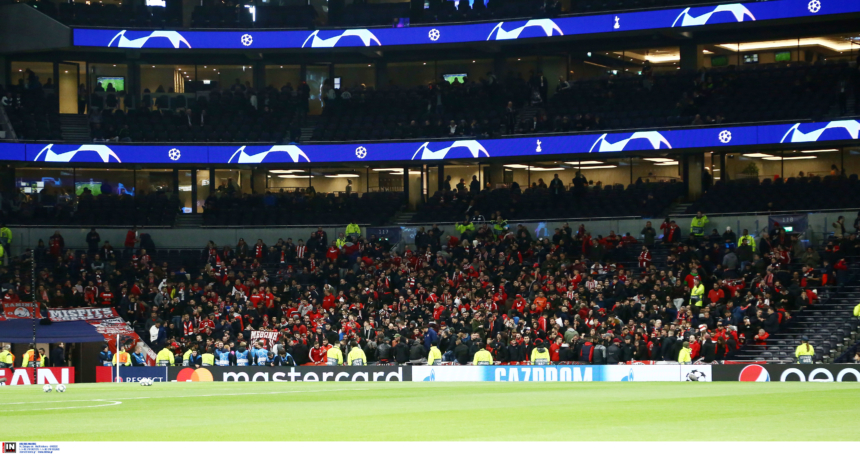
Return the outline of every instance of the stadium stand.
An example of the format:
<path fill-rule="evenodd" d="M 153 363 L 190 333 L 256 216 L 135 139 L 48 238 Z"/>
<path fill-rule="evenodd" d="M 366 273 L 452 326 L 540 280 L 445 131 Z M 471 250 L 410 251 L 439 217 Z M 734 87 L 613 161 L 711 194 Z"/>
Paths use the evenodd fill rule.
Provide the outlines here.
<path fill-rule="evenodd" d="M 542 179 L 522 191 L 519 186 L 482 191 L 476 194 L 467 191 L 449 192 L 436 192 L 420 209 L 412 221 L 417 222 L 448 222 L 461 221 L 466 217 L 470 218 L 477 212 L 486 214 L 488 220 L 495 220 L 498 212 L 504 219 L 514 220 L 560 218 L 629 216 L 658 216 L 683 194 L 683 185 L 679 183 L 643 183 L 631 184 L 625 190 L 624 185 L 608 185 L 577 189 L 572 187 L 558 195 L 551 194 Z"/>
<path fill-rule="evenodd" d="M 484 225 L 461 236 L 448 225 L 418 234 L 415 247 L 388 244 L 386 239 L 343 237 L 343 233 L 314 229 L 308 239 L 270 239 L 230 246 L 211 243 L 203 249 L 160 249 L 145 232 L 141 250 L 92 244 L 89 250 L 63 250 L 64 241 L 59 232 L 36 248 L 39 282 L 52 288 L 44 294 L 47 307 L 114 306 L 157 352 L 166 346 L 179 357 L 192 346 L 203 352 L 222 340 L 234 353 L 256 328 L 282 331 L 284 346 L 298 364 L 324 363 L 327 344 L 343 349 L 349 340 L 358 340 L 370 362 L 422 363 L 432 342 L 437 340 L 446 362 L 468 363 L 479 342 L 487 342 L 498 363 L 524 363 L 538 338 L 548 343 L 553 362 L 577 361 L 587 363 L 675 360 L 682 340 L 691 342 L 693 359 L 707 362 L 744 359 L 789 362 L 800 335 L 811 336 L 818 360 L 829 360 L 849 335 L 856 339 L 857 322 L 828 316 L 843 313 L 856 298 L 858 243 L 855 235 L 829 239 L 827 246 L 804 248 L 803 241 L 778 229 L 759 239 L 753 260 L 742 263 L 736 257 L 748 254 L 732 241 L 732 247 L 675 235 L 672 241 L 643 225 L 642 235 L 594 235 L 582 224 L 575 230 L 566 224 L 551 237 L 537 238 L 524 226 L 496 236 Z M 16 255 L 8 269 L 25 275 L 29 267 Z M 14 287 L 7 296 L 17 298 Z"/>
<path fill-rule="evenodd" d="M 36 194 L 28 194 L 18 191 L 13 194 L 4 194 L 2 202 L 2 219 L 4 223 L 24 225 L 124 225 L 130 224 L 145 225 L 173 225 L 179 210 L 179 203 L 175 193 L 169 195 L 163 192 L 154 192 L 138 191 L 133 197 L 127 194 L 101 194 L 93 196 L 89 189 L 85 189 L 81 194 L 74 198 L 65 191 L 44 190 Z"/>
<path fill-rule="evenodd" d="M 259 91 L 241 86 L 213 90 L 202 96 L 192 94 L 144 93 L 140 100 L 124 102 L 126 106 L 141 106 L 126 113 L 119 109 L 116 96 L 93 94 L 93 106 L 103 111 L 100 128 L 104 137 L 114 137 L 124 124 L 128 125 L 129 136 L 120 138 L 135 141 L 280 141 L 286 138 L 297 139 L 302 126 L 313 125 L 312 141 L 331 141 L 470 137 L 496 137 L 503 134 L 558 133 L 618 129 L 664 127 L 802 119 L 821 119 L 828 116 L 836 102 L 840 81 L 849 76 L 850 69 L 846 62 L 830 64 L 823 62 L 812 65 L 798 64 L 768 64 L 752 67 L 659 73 L 645 77 L 634 75 L 619 77 L 611 75 L 596 79 L 575 81 L 545 102 L 531 102 L 533 74 L 528 80 L 510 73 L 503 81 L 495 78 L 453 84 L 443 81 L 427 86 L 408 88 L 394 86 L 376 90 L 360 86 L 339 91 L 336 99 L 328 103 L 321 117 L 312 117 L 311 123 L 302 113 L 307 111 L 307 98 L 303 91 L 287 86 L 278 89 L 271 86 Z"/>
<path fill-rule="evenodd" d="M 701 199 L 693 203 L 685 212 L 690 213 L 701 211 L 716 213 L 747 212 L 760 212 L 790 210 L 805 210 L 839 208 L 854 208 L 860 186 L 856 173 L 847 177 L 836 175 L 805 177 L 790 177 L 786 179 L 778 179 L 765 178 L 760 183 L 758 179 L 739 180 L 728 183 L 717 181 L 712 189 L 705 193 Z M 822 198 L 820 194 L 830 194 L 833 196 Z"/>

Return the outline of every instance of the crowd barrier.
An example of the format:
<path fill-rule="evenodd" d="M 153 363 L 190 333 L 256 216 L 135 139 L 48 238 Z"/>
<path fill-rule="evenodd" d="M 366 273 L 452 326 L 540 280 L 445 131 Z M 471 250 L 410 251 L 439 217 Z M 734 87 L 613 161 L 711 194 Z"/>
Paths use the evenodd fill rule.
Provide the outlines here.
<path fill-rule="evenodd" d="M 355 367 L 343 366 L 259 367 L 120 367 L 119 382 L 137 382 L 144 378 L 159 382 L 173 381 L 182 382 L 228 381 L 243 382 L 395 381 L 488 382 L 673 382 L 689 381 L 694 376 L 697 381 L 805 381 L 860 382 L 860 365 L 845 364 L 825 365 L 759 364 L 737 365 L 649 365 L 634 364 L 628 365 L 470 366 L 371 366 Z M 116 368 L 98 366 L 97 382 L 116 382 Z M 74 373 L 64 374 L 63 378 L 72 377 Z M 55 371 L 51 377 L 60 377 Z"/>

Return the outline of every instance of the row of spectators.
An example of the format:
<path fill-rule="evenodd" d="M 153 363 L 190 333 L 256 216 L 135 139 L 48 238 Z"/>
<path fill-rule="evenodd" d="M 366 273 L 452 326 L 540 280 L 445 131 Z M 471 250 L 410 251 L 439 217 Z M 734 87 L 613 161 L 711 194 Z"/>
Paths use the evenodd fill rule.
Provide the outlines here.
<path fill-rule="evenodd" d="M 746 344 L 762 343 L 791 323 L 791 311 L 815 304 L 821 292 L 846 280 L 845 256 L 855 253 L 859 243 L 854 235 L 839 238 L 820 251 L 801 247 L 797 236 L 778 230 L 754 238 L 745 233 L 736 239 L 729 233 L 714 243 L 698 227 L 708 228 L 705 215 L 682 228 L 669 219 L 659 230 L 647 222 L 639 236 L 591 233 L 584 225 L 559 227 L 551 237 L 537 238 L 523 226 L 500 232 L 482 224 L 454 233 L 432 228 L 416 239 L 417 246 L 394 247 L 383 238 L 362 238 L 355 229 L 337 233 L 318 228 L 306 239 L 279 239 L 268 246 L 262 239 L 229 247 L 210 244 L 187 261 L 156 261 L 157 253 L 134 242 L 135 233 L 130 231 L 131 247 L 122 251 L 94 240 L 88 252 L 64 250 L 56 234 L 50 241 L 51 247 L 40 251 L 37 295 L 47 306 L 114 306 L 157 351 L 166 347 L 181 357 L 192 346 L 199 352 L 240 350 L 255 330 L 275 330 L 281 333 L 281 347 L 299 364 L 318 363 L 323 348 L 341 348 L 346 358 L 348 342 L 357 342 L 369 361 L 420 362 L 436 342 L 446 361 L 468 362 L 483 345 L 499 361 L 527 361 L 538 339 L 548 346 L 553 361 L 676 360 L 682 342 L 690 342 L 693 357 L 709 361 L 730 358 Z M 17 256 L 2 274 L 8 299 L 30 295 L 26 261 Z"/>

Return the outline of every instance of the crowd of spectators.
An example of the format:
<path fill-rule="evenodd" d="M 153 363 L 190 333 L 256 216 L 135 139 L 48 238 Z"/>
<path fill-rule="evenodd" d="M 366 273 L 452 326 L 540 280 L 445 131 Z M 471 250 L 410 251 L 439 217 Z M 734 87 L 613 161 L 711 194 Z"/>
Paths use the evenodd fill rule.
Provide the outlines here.
<path fill-rule="evenodd" d="M 556 174 L 551 178 L 534 177 L 532 183 L 523 188 L 516 182 L 505 188 L 493 188 L 488 184 L 483 189 L 475 176 L 468 184 L 463 178 L 458 182 L 452 181 L 449 175 L 444 182 L 442 190 L 435 192 L 426 203 L 419 207 L 413 222 L 451 222 L 475 218 L 485 212 L 489 221 L 494 221 L 499 216 L 506 220 L 541 219 L 584 217 L 636 216 L 651 217 L 658 216 L 683 195 L 684 187 L 681 182 L 665 182 L 640 179 L 625 188 L 622 184 L 612 185 L 588 179 L 583 172 L 577 172 L 576 177 L 569 182 L 564 182 Z"/>
<path fill-rule="evenodd" d="M 435 344 L 445 360 L 465 365 L 482 345 L 500 362 L 528 361 L 535 343 L 541 340 L 550 350 L 551 360 L 603 364 L 637 360 L 677 360 L 682 342 L 689 342 L 691 359 L 709 362 L 731 358 L 746 344 L 759 344 L 791 323 L 792 311 L 816 304 L 821 292 L 846 283 L 846 256 L 857 256 L 859 242 L 853 234 L 830 242 L 823 250 L 804 246 L 798 237 L 781 230 L 708 236 L 708 218 L 700 213 L 688 227 L 668 219 L 660 226 L 646 221 L 640 232 L 598 235 L 584 226 L 565 225 L 539 237 L 522 225 L 499 231 L 484 223 L 458 231 L 442 231 L 436 226 L 418 233 L 414 245 L 391 244 L 385 239 L 360 236 L 357 228 L 338 233 L 315 228 L 306 239 L 240 239 L 235 247 L 209 242 L 205 248 L 182 255 L 157 251 L 151 239 L 145 245 L 134 240 L 145 236 L 131 230 L 124 249 L 88 236 L 88 250 L 68 250 L 59 231 L 38 249 L 37 295 L 48 307 L 113 306 L 156 351 L 166 348 L 181 357 L 188 348 L 200 352 L 248 350 L 251 330 L 275 330 L 281 333 L 280 345 L 271 346 L 270 359 L 282 349 L 298 364 L 323 363 L 327 347 L 345 349 L 355 340 L 371 362 L 421 363 Z M 29 264 L 16 257 L 2 272 L 6 298 L 31 298 Z"/>
<path fill-rule="evenodd" d="M 94 195 L 89 188 L 82 189 L 80 194 L 74 195 L 64 187 L 46 186 L 37 192 L 26 193 L 18 187 L 11 193 L 0 194 L 0 221 L 10 224 L 37 225 L 127 225 L 131 223 L 139 225 L 173 225 L 180 208 L 179 200 L 176 193 L 157 188 L 150 191 L 142 189 L 135 191 L 133 195 L 121 189 Z M 106 190 L 111 186 L 104 184 Z"/>
<path fill-rule="evenodd" d="M 510 72 L 502 78 L 490 72 L 481 77 L 437 81 L 424 86 L 404 87 L 391 80 L 385 88 L 375 89 L 360 83 L 336 89 L 330 79 L 319 87 L 320 101 L 310 99 L 317 90 L 303 81 L 294 87 L 289 83 L 279 88 L 271 86 L 259 90 L 237 80 L 232 86 L 215 87 L 203 95 L 171 93 L 172 89 L 146 89 L 139 100 L 125 93 L 126 101 L 120 106 L 122 94 L 100 93 L 105 88 L 97 86 L 91 97 L 91 121 L 94 139 L 130 141 L 250 141 L 275 142 L 300 140 L 302 126 L 313 125 L 312 141 L 441 139 L 465 137 L 488 138 L 508 134 L 563 133 L 617 129 L 692 126 L 724 123 L 806 119 L 822 119 L 839 102 L 842 84 L 860 77 L 846 64 L 791 64 L 702 69 L 698 71 L 652 72 L 647 61 L 641 74 L 613 75 L 569 82 L 560 76 L 552 97 L 548 78 L 539 70 L 526 75 Z M 324 113 L 309 123 L 310 102 L 320 102 Z M 768 99 L 766 103 L 750 103 L 749 99 Z"/>
<path fill-rule="evenodd" d="M 266 194 L 245 194 L 230 188 L 233 182 L 228 182 L 226 186 L 217 190 L 205 200 L 203 218 L 205 225 L 279 225 L 338 224 L 347 219 L 361 224 L 380 225 L 387 224 L 396 211 L 402 208 L 404 201 L 403 192 L 366 192 L 360 195 L 354 192 L 324 193 L 317 193 L 314 187 L 297 188 L 266 191 Z"/>
<path fill-rule="evenodd" d="M 798 176 L 785 178 L 765 178 L 760 181 L 757 177 L 736 180 L 726 183 L 718 180 L 715 184 L 687 209 L 688 213 L 703 211 L 715 213 L 801 211 L 847 208 L 853 208 L 860 194 L 860 185 L 857 174 L 845 175 L 835 167 L 829 176 L 808 175 L 801 171 Z M 822 198 L 821 194 L 831 194 Z"/>
<path fill-rule="evenodd" d="M 16 84 L 5 87 L 0 83 L 0 104 L 7 116 L 18 140 L 58 140 L 63 138 L 59 120 L 59 100 L 57 94 L 57 88 L 50 77 L 42 82 L 37 75 L 28 68 L 21 75 Z"/>

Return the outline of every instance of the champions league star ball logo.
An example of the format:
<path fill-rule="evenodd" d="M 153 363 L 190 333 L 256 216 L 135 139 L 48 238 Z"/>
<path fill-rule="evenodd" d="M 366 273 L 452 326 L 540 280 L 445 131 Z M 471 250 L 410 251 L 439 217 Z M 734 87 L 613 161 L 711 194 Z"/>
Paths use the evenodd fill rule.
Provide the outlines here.
<path fill-rule="evenodd" d="M 731 132 L 727 130 L 723 130 L 718 134 L 718 138 L 721 143 L 728 143 L 732 140 L 732 136 Z"/>
<path fill-rule="evenodd" d="M 354 36 L 361 39 L 365 47 L 371 47 L 371 42 L 375 42 L 378 47 L 382 45 L 378 38 L 370 31 L 366 29 L 355 29 L 353 30 L 346 30 L 339 35 L 325 39 L 319 38 L 319 30 L 315 31 L 308 36 L 302 45 L 302 48 L 306 47 L 309 40 L 311 41 L 310 48 L 334 48 L 343 37 Z"/>
<path fill-rule="evenodd" d="M 86 145 L 81 145 L 78 149 L 62 153 L 56 153 L 52 150 L 53 144 L 47 144 L 36 156 L 32 161 L 68 163 L 72 161 L 79 152 L 94 152 L 100 157 L 102 162 L 109 163 L 112 157 L 116 162 L 121 163 L 120 158 L 108 147 L 104 145 L 96 145 L 92 144 Z"/>
<path fill-rule="evenodd" d="M 493 40 L 493 35 L 495 32 L 495 40 L 514 40 L 518 39 L 521 33 L 527 28 L 534 27 L 541 27 L 547 37 L 553 36 L 553 31 L 554 31 L 563 36 L 564 34 L 558 25 L 551 19 L 533 19 L 535 20 L 530 20 L 524 25 L 507 32 L 503 27 L 504 22 L 501 22 L 492 30 L 487 39 L 487 41 Z"/>
<path fill-rule="evenodd" d="M 817 142 L 826 131 L 833 129 L 843 129 L 850 138 L 856 140 L 860 135 L 860 123 L 856 120 L 841 120 L 828 122 L 826 126 L 807 133 L 800 132 L 801 123 L 794 124 L 785 134 L 779 143 L 796 143 Z"/>
<path fill-rule="evenodd" d="M 116 48 L 143 48 L 151 38 L 167 38 L 175 49 L 179 49 L 182 42 L 189 48 L 192 47 L 184 37 L 179 33 L 175 31 L 153 31 L 147 36 L 131 40 L 125 37 L 126 30 L 122 30 L 110 41 L 107 47 L 111 47 L 116 40 L 117 42 Z"/>
<path fill-rule="evenodd" d="M 175 148 L 174 148 L 170 150 L 169 149 L 168 155 L 170 160 L 174 161 L 178 160 L 181 156 L 181 151 Z"/>
<path fill-rule="evenodd" d="M 435 42 L 436 41 L 440 38 L 441 34 L 439 30 L 437 29 L 431 29 L 428 34 L 428 36 L 430 40 Z"/>
<path fill-rule="evenodd" d="M 672 27 L 678 26 L 678 21 L 681 20 L 680 27 L 705 25 L 714 14 L 722 12 L 729 12 L 733 14 L 737 22 L 743 22 L 747 16 L 753 21 L 756 20 L 752 13 L 743 4 L 737 3 L 736 4 L 718 5 L 711 11 L 695 17 L 689 14 L 690 8 L 689 7 L 682 11 L 673 23 Z"/>
<path fill-rule="evenodd" d="M 246 146 L 243 146 L 239 149 L 229 158 L 227 163 L 244 164 L 258 164 L 264 162 L 267 157 L 273 153 L 287 153 L 294 163 L 298 163 L 302 157 L 306 162 L 310 162 L 309 157 L 298 147 L 294 145 L 276 145 L 265 151 L 252 155 L 247 154 L 245 151 Z"/>
<path fill-rule="evenodd" d="M 808 4 L 808 10 L 812 13 L 814 14 L 820 11 L 821 7 L 821 2 L 818 0 L 811 0 Z"/>
<path fill-rule="evenodd" d="M 242 44 L 242 45 L 246 47 L 251 45 L 253 43 L 253 39 L 251 35 L 249 34 L 245 34 L 241 36 L 240 40 Z"/>
<path fill-rule="evenodd" d="M 450 150 L 457 148 L 467 148 L 473 158 L 478 158 L 482 152 L 485 157 L 489 157 L 489 154 L 485 148 L 476 140 L 465 140 L 463 141 L 455 141 L 451 146 L 435 151 L 434 151 L 429 148 L 430 142 L 425 142 L 415 153 L 412 158 L 413 161 L 420 154 L 419 160 L 435 160 L 444 159 Z"/>
<path fill-rule="evenodd" d="M 365 147 L 361 146 L 359 146 L 355 151 L 356 156 L 360 159 L 364 159 L 367 155 L 367 151 Z"/>
<path fill-rule="evenodd" d="M 623 151 L 630 141 L 638 139 L 647 139 L 654 150 L 659 150 L 663 144 L 667 148 L 671 149 L 672 147 L 668 140 L 659 132 L 655 131 L 634 132 L 629 138 L 612 143 L 606 140 L 607 134 L 602 134 L 592 146 L 588 153 L 594 152 L 596 147 L 598 152 L 618 152 Z"/>

